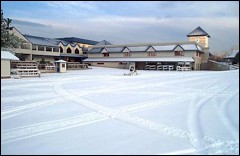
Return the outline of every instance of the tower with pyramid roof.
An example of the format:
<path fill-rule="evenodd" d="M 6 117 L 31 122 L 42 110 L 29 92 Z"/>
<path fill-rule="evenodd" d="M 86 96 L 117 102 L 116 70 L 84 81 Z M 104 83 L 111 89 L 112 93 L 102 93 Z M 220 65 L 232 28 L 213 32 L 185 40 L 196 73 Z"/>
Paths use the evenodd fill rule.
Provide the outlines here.
<path fill-rule="evenodd" d="M 206 32 L 199 26 L 200 27 L 198 27 L 188 34 L 187 36 L 189 39 L 189 41 L 195 41 L 199 43 L 201 45 L 206 48 L 209 48 L 208 41 L 208 40 L 210 37 L 210 35 Z"/>
<path fill-rule="evenodd" d="M 188 34 L 187 36 L 189 40 L 190 41 L 194 41 L 198 43 L 204 47 L 204 51 L 205 53 L 203 57 L 203 60 L 201 61 L 205 62 L 208 61 L 209 55 L 209 47 L 208 40 L 210 37 L 210 35 L 199 26 L 200 27 L 198 27 Z"/>

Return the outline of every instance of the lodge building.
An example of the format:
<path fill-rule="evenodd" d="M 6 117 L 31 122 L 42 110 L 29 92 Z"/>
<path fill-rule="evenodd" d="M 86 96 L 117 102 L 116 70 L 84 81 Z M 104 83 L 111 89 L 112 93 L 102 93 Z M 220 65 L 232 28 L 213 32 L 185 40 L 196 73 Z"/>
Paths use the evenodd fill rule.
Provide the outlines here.
<path fill-rule="evenodd" d="M 9 31 L 18 37 L 19 37 L 22 43 L 20 47 L 14 51 L 18 54 L 22 54 L 23 56 L 23 60 L 30 61 L 34 60 L 38 62 L 42 60 L 43 59 L 46 61 L 54 63 L 54 61 L 61 59 L 62 59 L 69 62 L 82 62 L 86 57 L 87 59 L 87 53 L 89 46 L 91 46 L 99 42 L 96 41 L 79 38 L 72 37 L 64 38 L 49 38 L 36 36 L 28 35 L 24 35 L 19 32 L 15 27 L 12 27 Z"/>
<path fill-rule="evenodd" d="M 105 41 L 97 44 L 92 47 L 88 52 L 88 58 L 83 61 L 94 66 L 112 67 L 121 68 L 127 68 L 131 65 L 135 65 L 136 69 L 140 69 L 141 70 L 145 69 L 156 70 L 177 70 L 178 67 L 186 67 L 191 70 L 200 70 L 202 64 L 207 63 L 209 57 L 209 53 L 208 40 L 210 37 L 200 26 L 195 29 L 187 35 L 189 41 L 185 42 L 179 42 L 157 43 L 137 44 L 115 45 Z"/>
<path fill-rule="evenodd" d="M 182 42 L 155 43 L 133 44 L 120 44 L 122 45 L 112 44 L 105 40 L 101 41 L 101 42 L 72 37 L 68 38 L 48 38 L 21 34 L 16 28 L 12 27 L 10 31 L 20 38 L 22 41 L 22 45 L 16 49 L 16 53 L 23 55 L 25 60 L 34 60 L 40 62 L 43 58 L 47 61 L 52 62 L 56 60 L 62 59 L 68 62 L 83 62 L 93 66 L 121 68 L 127 68 L 131 65 L 135 65 L 136 69 L 145 70 L 143 69 L 156 70 L 176 70 L 179 68 L 186 68 L 190 70 L 200 70 L 202 65 L 207 63 L 209 56 L 209 49 L 208 40 L 211 36 L 200 27 L 198 27 L 188 34 L 187 33 L 188 41 Z"/>

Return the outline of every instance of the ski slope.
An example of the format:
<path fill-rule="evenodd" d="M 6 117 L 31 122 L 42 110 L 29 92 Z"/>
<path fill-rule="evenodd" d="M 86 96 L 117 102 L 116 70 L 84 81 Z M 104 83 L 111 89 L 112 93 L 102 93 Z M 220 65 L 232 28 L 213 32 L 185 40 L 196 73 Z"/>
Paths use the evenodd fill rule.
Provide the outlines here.
<path fill-rule="evenodd" d="M 140 71 L 138 76 L 123 76 L 129 70 L 109 68 L 94 67 L 88 70 L 68 71 L 64 73 L 45 73 L 39 78 L 1 79 L 1 154 L 124 154 L 207 154 L 239 154 L 239 70 L 223 71 L 188 71 L 184 72 L 170 71 Z"/>

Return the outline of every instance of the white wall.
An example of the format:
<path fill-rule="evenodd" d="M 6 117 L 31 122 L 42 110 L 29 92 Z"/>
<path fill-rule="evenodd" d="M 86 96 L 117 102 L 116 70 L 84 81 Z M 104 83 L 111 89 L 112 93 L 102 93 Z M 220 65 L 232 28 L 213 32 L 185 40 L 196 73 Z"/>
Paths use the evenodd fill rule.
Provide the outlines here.
<path fill-rule="evenodd" d="M 10 60 L 1 60 L 1 77 L 10 77 Z"/>

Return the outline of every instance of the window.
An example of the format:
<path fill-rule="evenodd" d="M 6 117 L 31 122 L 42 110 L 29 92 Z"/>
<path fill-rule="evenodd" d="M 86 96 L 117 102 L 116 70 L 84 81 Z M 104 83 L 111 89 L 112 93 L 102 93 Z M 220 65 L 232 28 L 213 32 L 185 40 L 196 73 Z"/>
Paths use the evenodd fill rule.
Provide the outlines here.
<path fill-rule="evenodd" d="M 60 53 L 63 53 L 63 49 L 64 48 L 60 47 Z"/>
<path fill-rule="evenodd" d="M 124 54 L 124 58 L 125 57 L 131 56 L 131 53 L 129 52 L 125 52 Z"/>
<path fill-rule="evenodd" d="M 71 53 L 72 52 L 70 48 L 68 48 L 67 51 L 67 53 Z"/>
<path fill-rule="evenodd" d="M 53 52 L 59 52 L 59 48 L 57 47 L 53 47 Z"/>
<path fill-rule="evenodd" d="M 104 65 L 104 63 L 102 62 L 97 62 L 97 65 Z"/>
<path fill-rule="evenodd" d="M 30 49 L 30 44 L 28 43 L 23 43 L 21 46 L 22 49 Z"/>
<path fill-rule="evenodd" d="M 77 49 L 75 49 L 75 54 L 79 54 L 79 50 Z"/>
<path fill-rule="evenodd" d="M 147 52 L 148 56 L 156 56 L 156 53 L 153 51 L 149 51 L 151 52 Z"/>
<path fill-rule="evenodd" d="M 32 50 L 36 50 L 36 45 L 32 45 Z"/>
<path fill-rule="evenodd" d="M 200 42 L 199 38 L 196 38 L 195 41 L 199 43 Z"/>
<path fill-rule="evenodd" d="M 201 56 L 203 55 L 199 52 L 196 52 L 196 56 L 202 57 Z"/>
<path fill-rule="evenodd" d="M 180 51 L 175 51 L 175 56 L 184 56 L 184 52 Z"/>
<path fill-rule="evenodd" d="M 52 51 L 52 47 L 46 47 L 46 51 L 52 52 L 50 51 Z"/>
<path fill-rule="evenodd" d="M 65 68 L 65 64 L 62 64 L 62 68 Z"/>
<path fill-rule="evenodd" d="M 40 51 L 44 51 L 44 46 L 38 46 L 38 50 Z"/>
<path fill-rule="evenodd" d="M 103 53 L 103 57 L 109 57 L 109 53 Z"/>

